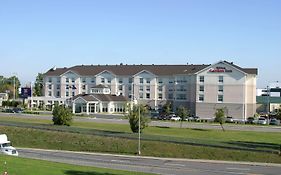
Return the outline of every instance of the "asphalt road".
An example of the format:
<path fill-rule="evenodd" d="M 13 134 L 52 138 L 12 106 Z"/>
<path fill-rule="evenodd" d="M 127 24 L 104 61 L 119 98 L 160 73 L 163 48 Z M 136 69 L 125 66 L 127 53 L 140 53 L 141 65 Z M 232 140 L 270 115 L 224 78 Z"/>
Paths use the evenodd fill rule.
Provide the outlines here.
<path fill-rule="evenodd" d="M 105 123 L 107 123 L 128 124 L 128 120 L 124 119 L 123 119 L 122 115 L 112 115 L 98 114 L 94 116 L 96 117 L 74 117 L 74 121 L 90 122 Z M 231 124 L 225 124 L 224 127 L 227 130 L 231 130 L 250 131 L 271 132 L 281 132 L 281 126 L 271 126 L 265 125 L 267 126 L 259 125 L 253 125 Z M 221 127 L 219 124 L 211 123 L 204 123 L 188 122 L 184 122 L 182 126 L 183 128 L 204 129 L 221 129 Z M 53 116 L 49 115 L 43 115 L 37 116 L 39 115 L 24 114 L 2 113 L 0 113 L 0 116 L 6 116 L 26 118 L 26 119 L 31 118 L 38 118 L 42 119 L 51 120 Z M 148 124 L 151 126 L 166 127 L 180 127 L 180 122 L 162 121 L 152 121 Z"/>
<path fill-rule="evenodd" d="M 57 151 L 45 150 L 21 148 L 18 149 L 20 157 L 38 159 L 71 164 L 78 165 L 83 165 L 90 166 L 124 170 L 159 174 L 168 175 L 210 175 L 280 175 L 281 169 L 281 164 L 270 164 L 256 163 L 234 162 L 219 161 L 199 160 L 179 159 L 159 158 L 151 157 L 131 156 L 117 155 L 107 154 L 91 153 L 87 153 L 64 151 Z"/>

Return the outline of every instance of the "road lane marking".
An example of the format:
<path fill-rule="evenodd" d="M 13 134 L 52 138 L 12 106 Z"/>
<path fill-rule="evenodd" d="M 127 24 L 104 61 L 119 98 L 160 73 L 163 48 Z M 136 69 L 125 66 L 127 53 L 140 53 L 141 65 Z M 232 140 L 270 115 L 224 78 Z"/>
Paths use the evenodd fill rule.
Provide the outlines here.
<path fill-rule="evenodd" d="M 246 168 L 238 168 L 232 167 L 228 167 L 226 169 L 231 170 L 235 170 L 248 171 L 252 169 Z"/>
<path fill-rule="evenodd" d="M 116 160 L 110 160 L 113 162 L 125 163 L 129 163 L 129 161 Z"/>
<path fill-rule="evenodd" d="M 184 167 L 186 165 L 181 164 L 177 164 L 169 163 L 165 163 L 165 165 L 175 166 L 179 166 Z"/>

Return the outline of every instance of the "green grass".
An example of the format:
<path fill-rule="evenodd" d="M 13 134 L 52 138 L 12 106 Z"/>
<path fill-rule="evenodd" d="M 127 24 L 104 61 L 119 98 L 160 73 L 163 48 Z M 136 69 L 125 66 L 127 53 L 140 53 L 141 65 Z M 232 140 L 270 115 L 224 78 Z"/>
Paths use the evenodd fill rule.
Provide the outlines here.
<path fill-rule="evenodd" d="M 276 153 L 279 149 L 281 142 L 280 133 L 257 132 L 247 131 L 229 131 L 223 132 L 220 130 L 206 130 L 198 129 L 147 127 L 141 135 L 142 139 L 142 154 L 150 156 L 186 158 L 206 159 L 229 160 L 246 161 L 269 162 L 281 163 L 281 158 Z M 9 137 L 14 143 L 15 146 L 22 147 L 27 147 L 51 149 L 55 149 L 96 152 L 106 152 L 124 154 L 135 154 L 137 151 L 137 140 L 138 135 L 130 132 L 129 124 L 115 124 L 88 122 L 75 122 L 72 127 L 58 126 L 54 126 L 51 121 L 39 119 L 28 119 L 5 117 L 1 117 L 0 122 L 12 123 L 18 125 L 25 125 L 20 127 L 10 127 L 0 126 L 1 133 L 7 133 Z M 265 152 L 255 152 L 256 150 L 265 151 L 272 151 L 276 154 Z M 31 129 L 31 127 L 40 127 L 36 129 Z"/>
<path fill-rule="evenodd" d="M 103 168 L 99 168 L 83 166 L 70 165 L 70 164 L 57 163 L 45 161 L 16 157 L 0 155 L 0 173 L 1 175 L 4 171 L 8 171 L 9 175 L 83 175 L 128 175 L 132 174 L 145 175 L 146 173 L 135 172 L 131 172 L 118 170 L 107 169 Z M 5 164 L 6 161 L 6 166 Z"/>

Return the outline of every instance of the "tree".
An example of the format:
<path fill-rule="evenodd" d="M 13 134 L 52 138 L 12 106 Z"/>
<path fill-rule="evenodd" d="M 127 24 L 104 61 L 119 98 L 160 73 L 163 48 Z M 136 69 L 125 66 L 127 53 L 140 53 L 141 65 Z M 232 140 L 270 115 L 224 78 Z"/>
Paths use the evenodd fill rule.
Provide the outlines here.
<path fill-rule="evenodd" d="M 8 93 L 9 94 L 9 98 L 13 98 L 13 97 L 15 93 L 15 98 L 19 97 L 18 96 L 18 87 L 20 87 L 20 82 L 18 78 L 19 77 L 14 76 L 7 78 L 6 78 L 2 76 L 0 76 L 0 92 Z"/>
<path fill-rule="evenodd" d="M 223 123 L 224 124 L 226 119 L 225 116 L 225 109 L 223 108 L 218 108 L 220 109 L 216 109 L 215 116 L 215 120 L 213 121 L 218 122 L 219 122 L 221 126 L 223 131 L 225 131 L 223 127 Z"/>
<path fill-rule="evenodd" d="M 172 103 L 171 102 L 167 102 L 164 106 L 163 104 L 162 111 L 162 113 L 165 115 L 169 115 L 172 111 Z"/>
<path fill-rule="evenodd" d="M 180 117 L 181 119 L 181 123 L 180 128 L 182 128 L 182 123 L 185 119 L 186 121 L 187 116 L 189 115 L 189 111 L 187 110 L 188 109 L 182 106 L 179 106 L 176 111 L 176 115 Z"/>
<path fill-rule="evenodd" d="M 134 105 L 128 108 L 128 112 L 127 116 L 129 120 L 131 130 L 133 131 L 131 132 L 137 133 L 139 129 L 139 117 L 140 119 L 140 131 L 141 133 L 143 129 L 148 126 L 149 121 L 148 112 L 147 108 L 146 108 L 142 105 Z M 140 118 L 139 116 L 140 114 Z"/>
<path fill-rule="evenodd" d="M 42 96 L 43 94 L 42 95 L 43 87 L 43 83 L 42 85 L 43 79 L 43 75 L 42 73 L 38 73 L 38 74 L 36 78 L 35 84 L 34 87 L 35 85 L 34 89 L 34 93 L 33 91 L 34 95 L 35 96 Z"/>
<path fill-rule="evenodd" d="M 276 118 L 279 120 L 281 120 L 281 108 L 279 108 L 276 113 Z"/>
<path fill-rule="evenodd" d="M 65 125 L 70 126 L 72 123 L 72 118 L 73 114 L 72 114 L 71 110 L 63 105 L 55 105 L 55 106 L 52 113 L 53 116 L 52 120 L 55 126 L 56 125 Z"/>

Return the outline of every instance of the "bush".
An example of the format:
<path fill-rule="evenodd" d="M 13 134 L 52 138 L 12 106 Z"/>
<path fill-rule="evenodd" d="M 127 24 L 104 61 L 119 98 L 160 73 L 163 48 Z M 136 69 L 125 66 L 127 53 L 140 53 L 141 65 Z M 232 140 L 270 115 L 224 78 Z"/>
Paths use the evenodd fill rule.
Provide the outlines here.
<path fill-rule="evenodd" d="M 148 126 L 149 119 L 148 116 L 148 112 L 146 108 L 142 105 L 135 105 L 131 107 L 129 107 L 128 115 L 126 117 L 129 119 L 130 127 L 132 131 L 132 132 L 137 133 L 139 129 L 139 117 L 140 119 L 140 131 L 141 133 L 143 129 Z"/>
<path fill-rule="evenodd" d="M 52 122 L 53 120 L 54 125 L 63 125 L 70 126 L 72 123 L 72 117 L 73 115 L 70 109 L 65 107 L 64 105 L 55 105 L 55 106 L 52 113 L 53 117 Z"/>

